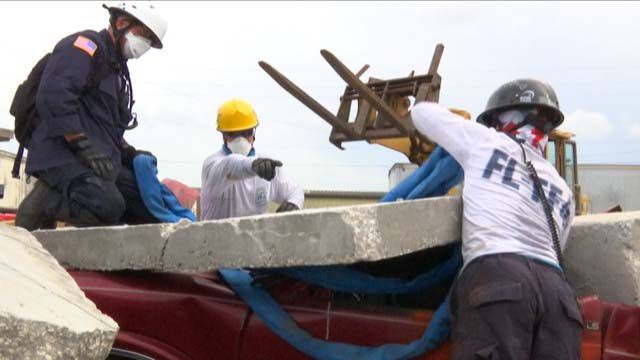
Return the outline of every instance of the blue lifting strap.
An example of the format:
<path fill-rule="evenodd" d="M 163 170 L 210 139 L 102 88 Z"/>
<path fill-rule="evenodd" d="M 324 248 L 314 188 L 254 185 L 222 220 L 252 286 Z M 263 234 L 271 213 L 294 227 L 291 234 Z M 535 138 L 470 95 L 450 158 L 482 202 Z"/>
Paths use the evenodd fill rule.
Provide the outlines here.
<path fill-rule="evenodd" d="M 448 338 L 450 329 L 448 298 L 438 307 L 421 338 L 407 344 L 387 344 L 375 347 L 362 346 L 316 339 L 300 328 L 263 288 L 254 284 L 254 277 L 248 272 L 241 269 L 221 269 L 220 274 L 242 299 L 246 302 L 269 329 L 298 350 L 315 359 L 342 360 L 364 359 L 371 360 L 395 360 L 415 358 L 439 346 Z M 341 266 L 324 266 L 271 269 L 265 271 L 288 276 L 337 291 L 373 294 L 397 294 L 423 291 L 440 282 L 453 279 L 462 264 L 461 250 L 459 243 L 454 250 L 453 255 L 429 271 L 411 280 L 376 277 Z M 413 199 L 444 195 L 452 187 L 458 184 L 463 178 L 462 168 L 448 153 L 438 146 L 426 163 L 382 198 L 380 202 L 388 202 L 400 199 Z"/>
<path fill-rule="evenodd" d="M 166 185 L 160 183 L 157 177 L 158 171 L 153 157 L 146 155 L 137 155 L 133 161 L 133 166 L 139 191 L 144 204 L 151 214 L 159 220 L 163 222 L 175 223 L 183 219 L 188 219 L 192 221 L 196 221 L 196 217 L 193 212 L 181 206 L 178 200 Z"/>

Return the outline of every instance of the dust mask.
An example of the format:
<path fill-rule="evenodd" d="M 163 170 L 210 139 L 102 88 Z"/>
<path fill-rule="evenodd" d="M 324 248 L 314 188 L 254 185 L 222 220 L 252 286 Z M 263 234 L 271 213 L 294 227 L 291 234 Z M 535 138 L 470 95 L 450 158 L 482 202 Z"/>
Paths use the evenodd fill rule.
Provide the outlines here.
<path fill-rule="evenodd" d="M 126 40 L 124 46 L 123 52 L 123 56 L 127 59 L 135 58 L 137 59 L 149 50 L 151 46 L 151 40 L 141 36 L 136 35 L 129 31 L 124 36 Z"/>
<path fill-rule="evenodd" d="M 252 149 L 252 145 L 245 137 L 239 136 L 228 142 L 227 145 L 228 148 L 232 153 L 247 156 Z"/>

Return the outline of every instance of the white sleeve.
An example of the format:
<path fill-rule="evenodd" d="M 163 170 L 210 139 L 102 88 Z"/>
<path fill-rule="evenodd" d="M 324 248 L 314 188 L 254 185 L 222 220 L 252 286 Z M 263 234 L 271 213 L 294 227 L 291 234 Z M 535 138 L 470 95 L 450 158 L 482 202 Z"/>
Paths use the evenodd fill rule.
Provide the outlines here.
<path fill-rule="evenodd" d="M 202 171 L 202 185 L 209 187 L 210 191 L 215 192 L 222 192 L 234 181 L 241 180 L 252 177 L 256 175 L 252 169 L 250 164 L 256 159 L 237 154 L 228 154 L 230 155 L 204 160 Z"/>
<path fill-rule="evenodd" d="M 492 136 L 491 132 L 487 127 L 472 121 L 467 120 L 462 117 L 451 112 L 437 103 L 421 102 L 413 107 L 411 111 L 411 117 L 415 127 L 422 134 L 441 146 L 455 158 L 461 165 L 464 169 L 467 160 L 476 145 L 488 140 Z"/>
<path fill-rule="evenodd" d="M 304 204 L 304 193 L 301 187 L 289 179 L 285 177 L 281 168 L 276 169 L 276 175 L 272 181 L 271 188 L 272 195 L 271 200 L 276 203 L 281 204 L 285 202 L 289 202 L 296 205 L 300 209 L 302 209 Z"/>

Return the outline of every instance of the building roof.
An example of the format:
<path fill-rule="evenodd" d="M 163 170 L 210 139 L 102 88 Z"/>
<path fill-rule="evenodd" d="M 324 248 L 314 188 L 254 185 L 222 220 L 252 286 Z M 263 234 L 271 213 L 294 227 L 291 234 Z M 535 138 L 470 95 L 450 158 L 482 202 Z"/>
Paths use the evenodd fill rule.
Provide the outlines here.
<path fill-rule="evenodd" d="M 578 164 L 579 170 L 640 170 L 640 164 Z"/>
<path fill-rule="evenodd" d="M 374 192 L 352 191 L 338 191 L 316 190 L 304 190 L 305 197 L 314 198 L 341 198 L 364 199 L 378 199 L 384 196 L 387 192 Z"/>
<path fill-rule="evenodd" d="M 14 138 L 14 134 L 13 130 L 10 129 L 0 128 L 0 141 L 4 142 L 9 141 Z"/>

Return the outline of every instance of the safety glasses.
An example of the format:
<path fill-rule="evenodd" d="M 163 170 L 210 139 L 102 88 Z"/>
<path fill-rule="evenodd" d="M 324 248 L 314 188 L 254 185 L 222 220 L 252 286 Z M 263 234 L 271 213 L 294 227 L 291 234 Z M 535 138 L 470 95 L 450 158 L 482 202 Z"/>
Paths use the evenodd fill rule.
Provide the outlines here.
<path fill-rule="evenodd" d="M 225 132 L 224 135 L 231 139 L 239 137 L 243 137 L 247 138 L 254 135 L 255 131 L 255 129 L 249 129 L 247 130 L 231 132 Z"/>

